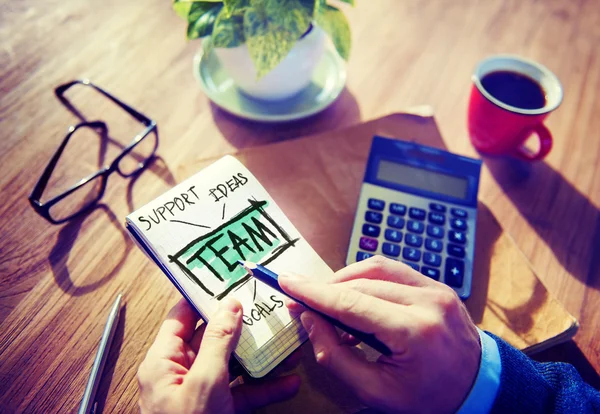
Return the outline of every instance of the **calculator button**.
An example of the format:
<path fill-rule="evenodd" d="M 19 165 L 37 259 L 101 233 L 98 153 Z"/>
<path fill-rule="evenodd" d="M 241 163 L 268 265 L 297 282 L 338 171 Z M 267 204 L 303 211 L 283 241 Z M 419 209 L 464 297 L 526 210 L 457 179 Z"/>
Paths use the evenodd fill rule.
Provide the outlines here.
<path fill-rule="evenodd" d="M 424 232 L 424 227 L 425 229 L 424 223 L 420 222 L 409 220 L 407 226 L 407 230 L 412 231 L 410 232 L 418 233 L 420 234 Z"/>
<path fill-rule="evenodd" d="M 380 232 L 380 227 L 378 226 L 373 225 L 369 224 L 363 224 L 362 230 L 362 234 L 366 236 L 377 237 L 379 236 Z"/>
<path fill-rule="evenodd" d="M 421 269 L 421 273 L 435 280 L 439 280 L 440 272 L 438 269 L 436 269 L 428 267 L 423 266 Z"/>
<path fill-rule="evenodd" d="M 456 217 L 458 218 L 462 218 L 464 219 L 468 217 L 468 214 L 466 210 L 456 208 L 452 208 L 451 210 L 451 214 Z"/>
<path fill-rule="evenodd" d="M 396 230 L 390 229 L 386 229 L 385 232 L 385 239 L 389 241 L 396 242 L 401 242 L 402 240 L 402 232 L 400 232 Z"/>
<path fill-rule="evenodd" d="M 394 228 L 401 229 L 403 228 L 405 223 L 405 219 L 402 218 L 397 216 L 390 215 L 387 219 L 387 225 Z"/>
<path fill-rule="evenodd" d="M 400 255 L 400 245 L 384 242 L 382 246 L 382 250 L 383 254 L 390 256 L 397 257 Z"/>
<path fill-rule="evenodd" d="M 417 262 L 420 260 L 421 256 L 421 252 L 418 250 L 408 247 L 404 247 L 402 257 L 406 260 Z"/>
<path fill-rule="evenodd" d="M 382 214 L 377 212 L 371 211 L 367 211 L 365 214 L 365 221 L 372 223 L 379 224 L 382 222 L 383 216 Z"/>
<path fill-rule="evenodd" d="M 442 260 L 441 256 L 433 253 L 428 252 L 424 252 L 423 257 L 423 262 L 428 265 L 436 267 L 439 267 L 441 264 L 441 260 Z"/>
<path fill-rule="evenodd" d="M 447 252 L 448 254 L 456 257 L 463 258 L 465 257 L 465 250 L 463 246 L 454 245 L 452 244 L 448 244 L 447 248 Z"/>
<path fill-rule="evenodd" d="M 368 201 L 368 208 L 371 209 L 379 211 L 383 211 L 385 206 L 385 202 L 382 200 L 371 198 Z"/>
<path fill-rule="evenodd" d="M 361 237 L 359 243 L 359 245 L 362 250 L 373 251 L 377 250 L 378 244 L 378 240 L 367 237 Z"/>
<path fill-rule="evenodd" d="M 460 230 L 465 230 L 467 229 L 467 225 L 465 220 L 463 219 L 458 219 L 454 218 L 450 220 L 450 224 L 453 229 Z"/>
<path fill-rule="evenodd" d="M 413 268 L 414 270 L 419 271 L 419 266 L 416 264 L 411 262 L 405 261 L 403 261 L 403 263 Z"/>
<path fill-rule="evenodd" d="M 450 258 L 446 259 L 444 280 L 446 284 L 455 287 L 460 287 L 463 285 L 464 273 L 464 262 L 461 260 Z"/>
<path fill-rule="evenodd" d="M 358 262 L 369 258 L 373 256 L 372 254 L 364 252 L 358 251 L 356 255 L 356 261 Z"/>
<path fill-rule="evenodd" d="M 445 224 L 445 215 L 443 214 L 438 213 L 434 212 L 430 212 L 428 216 L 430 222 L 436 224 L 442 225 Z"/>
<path fill-rule="evenodd" d="M 409 246 L 416 247 L 421 247 L 421 246 L 423 242 L 423 237 L 412 234 L 407 233 L 405 239 L 405 244 Z"/>
<path fill-rule="evenodd" d="M 433 225 L 428 225 L 427 228 L 427 235 L 437 238 L 443 238 L 445 233 L 444 229 L 441 227 Z"/>
<path fill-rule="evenodd" d="M 426 211 L 422 209 L 413 207 L 409 209 L 409 216 L 414 219 L 419 220 L 424 220 L 426 216 Z"/>
<path fill-rule="evenodd" d="M 457 231 L 449 230 L 448 235 L 449 240 L 452 242 L 461 244 L 465 244 L 466 240 L 466 236 L 465 233 Z"/>
<path fill-rule="evenodd" d="M 446 208 L 444 205 L 437 203 L 430 203 L 429 206 L 430 210 L 442 213 L 446 212 Z"/>
<path fill-rule="evenodd" d="M 401 204 L 395 203 L 391 203 L 389 209 L 390 213 L 398 215 L 403 216 L 406 214 L 406 206 Z"/>
<path fill-rule="evenodd" d="M 425 248 L 428 250 L 435 252 L 441 252 L 443 247 L 443 242 L 436 240 L 430 239 L 426 239 L 425 242 Z"/>

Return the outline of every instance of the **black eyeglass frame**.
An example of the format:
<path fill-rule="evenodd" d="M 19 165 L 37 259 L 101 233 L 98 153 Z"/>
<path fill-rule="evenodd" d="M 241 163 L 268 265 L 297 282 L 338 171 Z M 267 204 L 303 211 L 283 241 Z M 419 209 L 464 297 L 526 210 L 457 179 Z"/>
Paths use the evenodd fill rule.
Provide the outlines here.
<path fill-rule="evenodd" d="M 75 125 L 70 126 L 64 139 L 44 170 L 29 197 L 30 204 L 37 213 L 53 224 L 61 224 L 88 212 L 95 208 L 97 202 L 104 196 L 109 175 L 116 171 L 124 178 L 129 178 L 144 170 L 154 157 L 157 149 L 159 140 L 157 123 L 93 83 L 86 79 L 69 82 L 59 86 L 55 90 L 56 97 L 64 103 L 69 101 L 62 95 L 73 86 L 79 84 L 91 87 L 119 106 L 135 119 L 144 125 L 145 129 L 136 135 L 131 142 L 121 152 L 110 165 L 103 168 L 78 182 L 64 192 L 43 203 L 40 201 L 51 175 L 72 135 L 80 128 L 87 127 L 98 130 L 104 139 L 108 133 L 107 125 L 101 121 L 81 122 Z M 97 198 L 80 210 L 60 220 L 55 220 L 50 213 L 50 208 L 88 183 L 101 176 L 101 187 Z M 135 147 L 152 132 L 156 135 L 155 144 L 151 154 L 144 160 L 138 164 L 138 168 L 130 173 L 123 172 L 119 167 L 119 163 Z"/>

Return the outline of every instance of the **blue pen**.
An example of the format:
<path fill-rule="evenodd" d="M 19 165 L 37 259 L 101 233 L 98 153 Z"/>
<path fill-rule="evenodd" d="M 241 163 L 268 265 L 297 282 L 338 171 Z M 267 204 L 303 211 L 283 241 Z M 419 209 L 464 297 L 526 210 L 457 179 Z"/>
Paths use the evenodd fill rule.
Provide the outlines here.
<path fill-rule="evenodd" d="M 318 311 L 286 293 L 280 288 L 278 281 L 278 275 L 265 267 L 261 265 L 246 261 L 237 261 L 241 266 L 245 268 L 250 275 L 263 282 L 299 303 L 308 309 L 316 313 L 333 325 L 341 329 L 355 337 L 384 355 L 388 356 L 392 355 L 390 349 L 382 342 L 378 340 L 374 334 L 368 334 L 350 327 L 333 318 Z"/>

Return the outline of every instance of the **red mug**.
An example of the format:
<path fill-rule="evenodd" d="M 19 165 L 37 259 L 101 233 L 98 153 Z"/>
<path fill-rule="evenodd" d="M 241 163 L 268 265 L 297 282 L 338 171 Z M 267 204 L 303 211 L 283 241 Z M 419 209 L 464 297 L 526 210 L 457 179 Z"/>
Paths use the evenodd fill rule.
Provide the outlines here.
<path fill-rule="evenodd" d="M 533 61 L 516 56 L 508 55 L 496 55 L 481 61 L 477 66 L 472 77 L 473 85 L 470 98 L 468 117 L 468 126 L 472 144 L 480 153 L 492 155 L 513 155 L 528 161 L 542 160 L 550 151 L 552 147 L 552 135 L 543 122 L 548 115 L 561 104 L 563 96 L 563 91 L 560 81 L 549 69 Z M 528 109 L 506 103 L 495 96 L 482 84 L 482 80 L 485 76 L 496 72 L 510 72 L 525 76 L 537 84 L 545 96 L 545 102 L 541 107 L 534 109 Z M 538 136 L 540 144 L 537 153 L 532 153 L 522 146 L 528 138 L 534 133 Z"/>

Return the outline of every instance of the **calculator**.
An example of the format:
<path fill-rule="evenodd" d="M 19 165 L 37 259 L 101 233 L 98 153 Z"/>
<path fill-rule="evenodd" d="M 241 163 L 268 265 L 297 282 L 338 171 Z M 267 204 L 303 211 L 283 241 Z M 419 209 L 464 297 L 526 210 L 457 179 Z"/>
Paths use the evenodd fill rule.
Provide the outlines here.
<path fill-rule="evenodd" d="M 411 142 L 374 136 L 367 166 L 358 202 L 346 263 L 351 264 L 368 258 L 376 254 L 403 262 L 430 278 L 444 283 L 453 288 L 461 299 L 467 299 L 471 293 L 477 214 L 477 197 L 481 166 L 481 161 Z"/>

